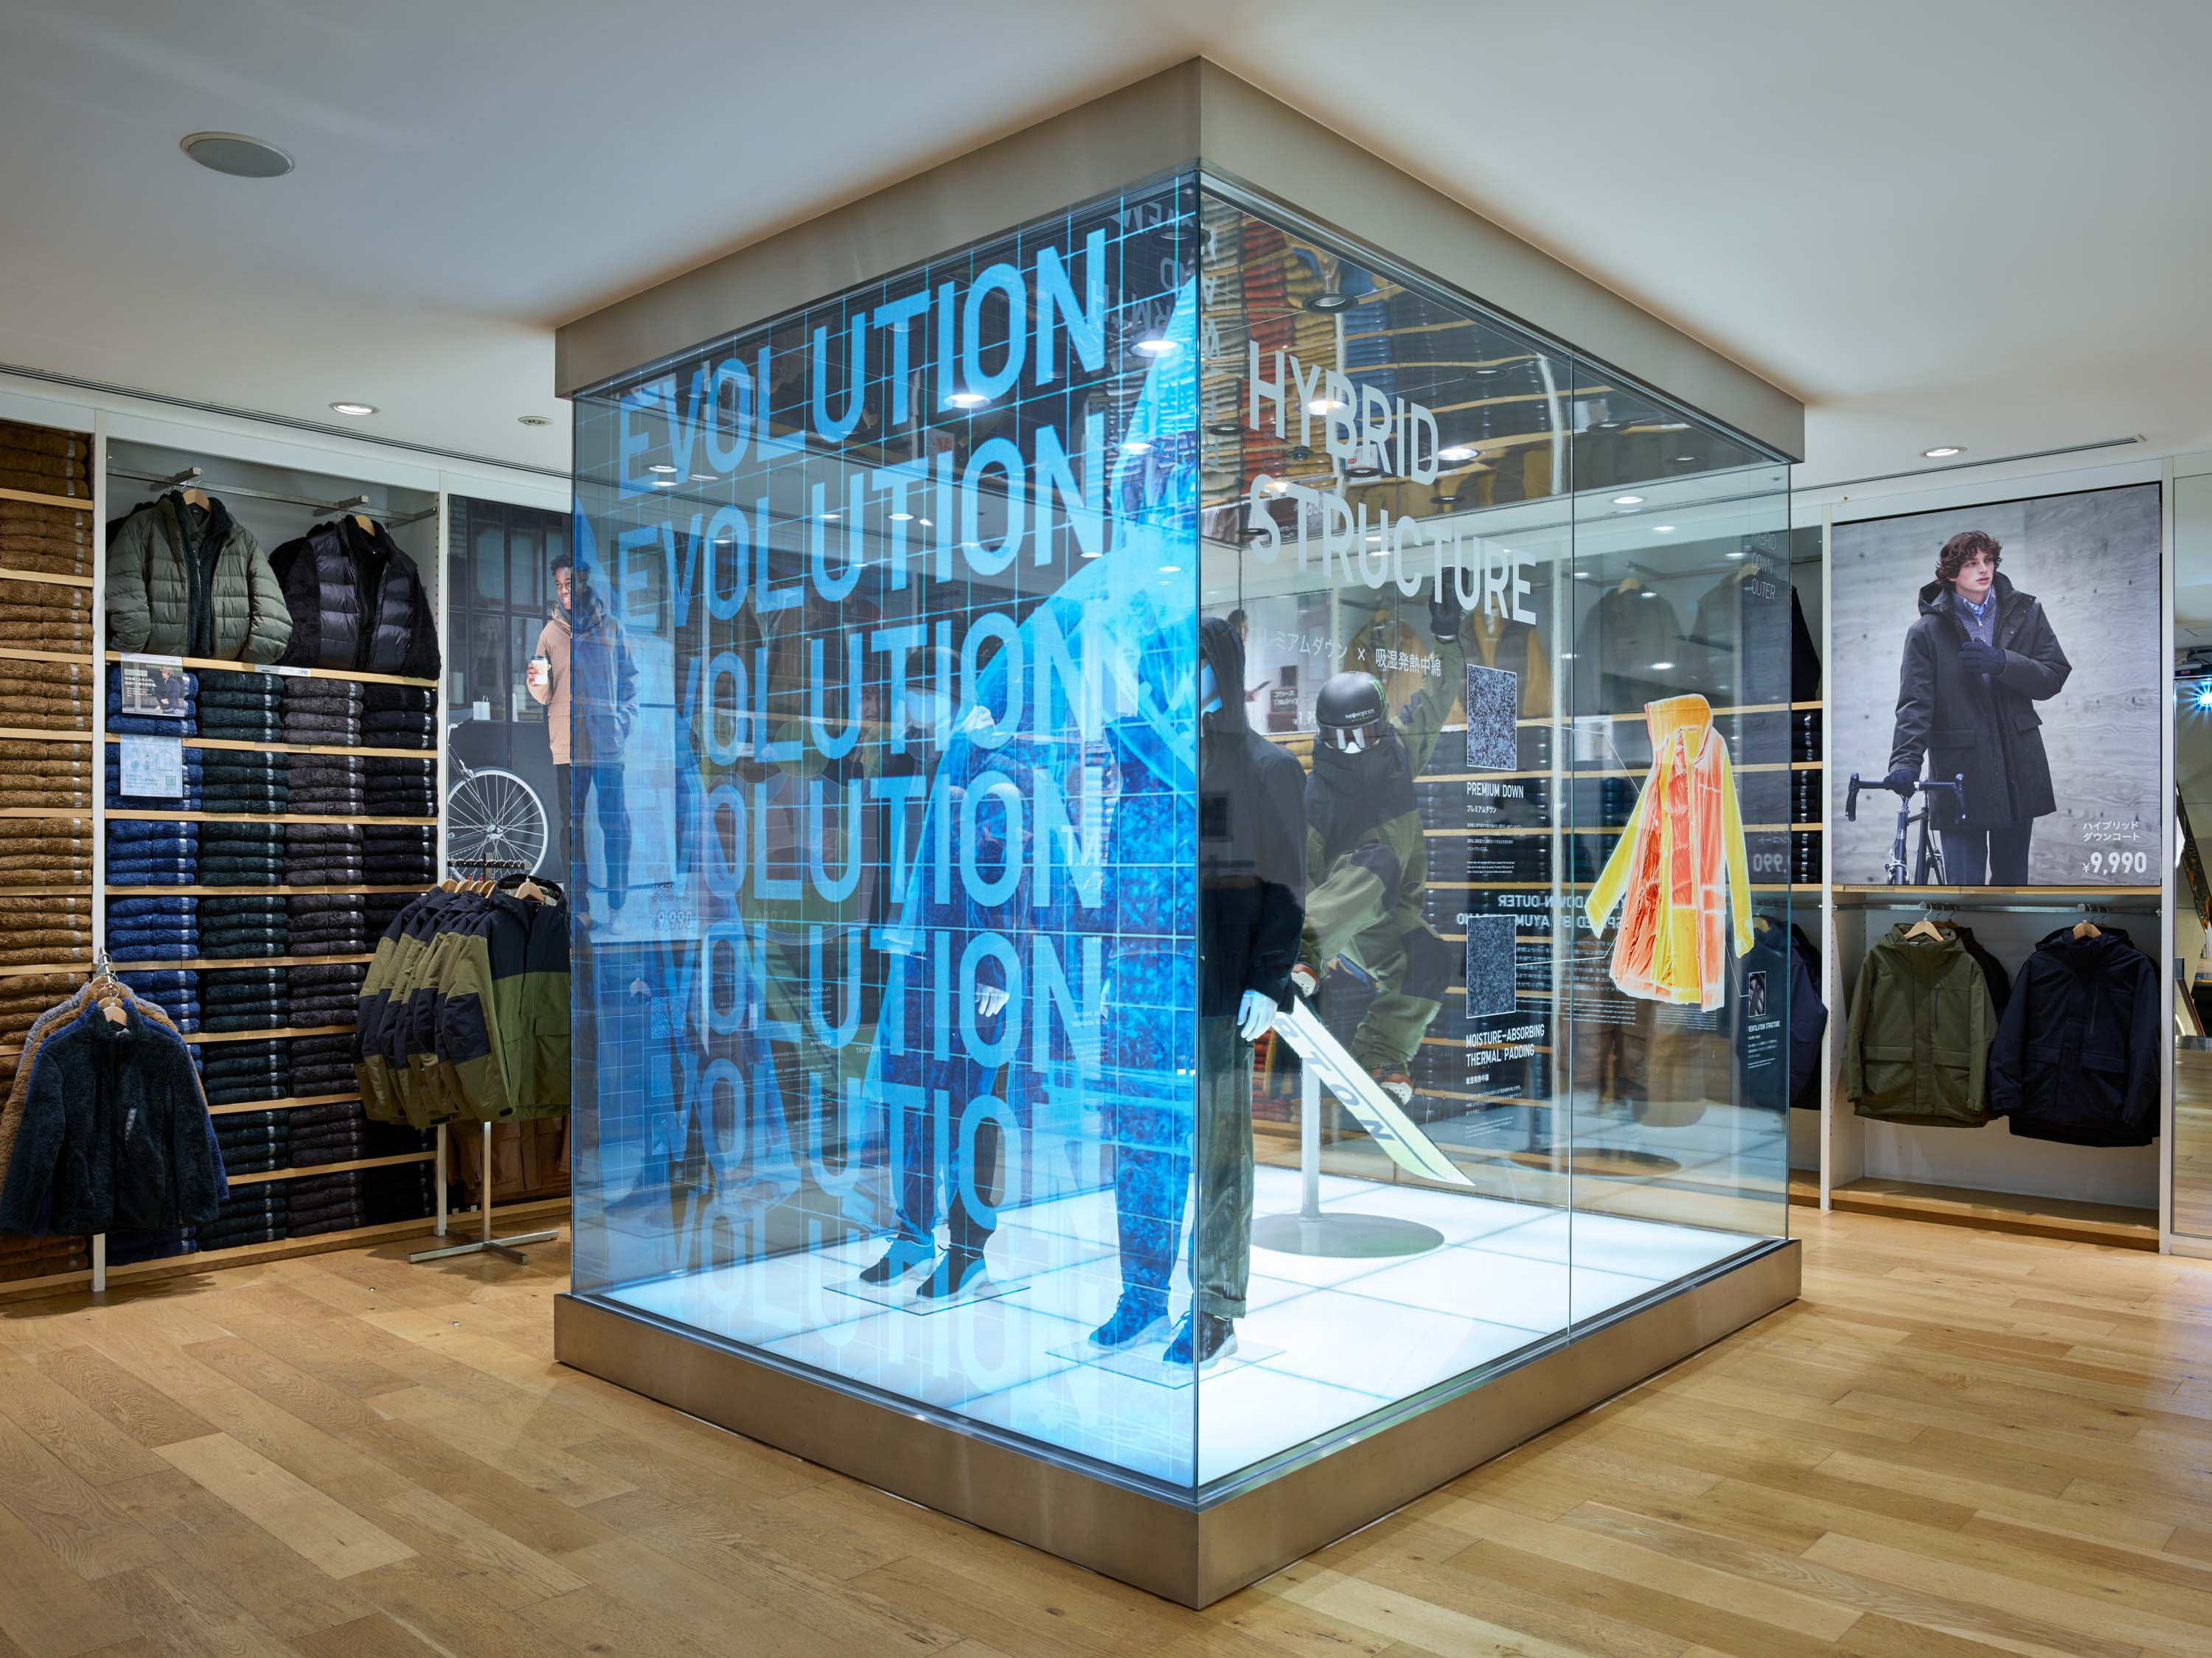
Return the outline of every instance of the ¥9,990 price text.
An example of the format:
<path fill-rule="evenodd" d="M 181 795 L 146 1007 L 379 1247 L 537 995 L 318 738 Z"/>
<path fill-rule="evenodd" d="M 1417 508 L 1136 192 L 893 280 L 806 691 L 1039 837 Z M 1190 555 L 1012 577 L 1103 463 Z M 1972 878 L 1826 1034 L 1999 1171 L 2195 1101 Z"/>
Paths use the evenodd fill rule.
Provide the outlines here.
<path fill-rule="evenodd" d="M 2150 857 L 2149 853 L 2118 850 L 2109 852 L 2099 850 L 2088 854 L 2086 864 L 2086 872 L 2090 875 L 2148 875 Z"/>

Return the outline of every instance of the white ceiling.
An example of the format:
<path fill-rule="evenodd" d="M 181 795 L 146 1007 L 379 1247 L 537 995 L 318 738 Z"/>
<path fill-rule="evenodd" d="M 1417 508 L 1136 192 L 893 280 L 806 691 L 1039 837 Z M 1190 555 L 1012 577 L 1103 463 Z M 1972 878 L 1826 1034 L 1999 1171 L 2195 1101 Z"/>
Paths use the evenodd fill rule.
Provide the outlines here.
<path fill-rule="evenodd" d="M 1986 457 L 2140 432 L 2159 450 L 2211 446 L 2212 99 L 2212 7 L 2199 0 L 1855 0 L 1850 6 L 1775 6 L 1768 0 L 1330 3 L 1321 0 L 845 0 L 807 6 L 724 0 L 194 0 L 52 1 L 0 9 L 0 361 L 327 422 L 338 398 L 380 405 L 362 431 L 546 466 L 567 464 L 565 412 L 550 394 L 554 325 L 1152 70 L 1202 53 L 1322 119 L 1803 398 L 1810 408 L 1806 483 L 1899 469 L 1939 441 Z M 204 129 L 246 131 L 293 151 L 298 172 L 276 182 L 232 180 L 191 165 L 177 140 Z"/>

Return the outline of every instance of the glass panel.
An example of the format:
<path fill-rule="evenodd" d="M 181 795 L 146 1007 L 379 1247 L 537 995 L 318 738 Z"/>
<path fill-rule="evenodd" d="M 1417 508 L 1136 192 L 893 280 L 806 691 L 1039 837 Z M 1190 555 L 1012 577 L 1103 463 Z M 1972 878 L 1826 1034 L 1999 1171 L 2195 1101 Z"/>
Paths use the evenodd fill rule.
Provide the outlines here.
<path fill-rule="evenodd" d="M 519 612 L 542 610 L 547 606 L 544 586 L 547 566 L 542 514 L 517 513 L 509 539 L 509 570 L 508 601 L 511 608 Z"/>
<path fill-rule="evenodd" d="M 1060 216 L 715 343 L 577 405 L 576 618 L 571 729 L 579 809 L 571 891 L 595 918 L 574 957 L 579 1067 L 598 1079 L 598 1109 L 579 1118 L 576 1285 L 826 1379 L 1186 1492 L 1195 1477 L 1192 1376 L 1168 1363 L 1158 1315 L 1189 1295 L 1184 1230 L 1196 1044 L 1195 290 L 1189 270 L 1191 187 L 1183 180 Z M 666 830 L 665 875 L 646 870 L 621 836 Z"/>
<path fill-rule="evenodd" d="M 473 544 L 471 561 L 474 574 L 474 597 L 477 601 L 496 604 L 503 602 L 506 595 L 506 512 L 499 505 L 478 501 L 473 510 Z"/>
<path fill-rule="evenodd" d="M 2171 1213 L 2173 1232 L 2195 1240 L 2212 1240 L 2212 882 L 2204 859 L 2212 828 L 2212 475 L 2176 477 L 2172 487 L 2175 665 L 2173 772 L 2176 786 L 2176 866 L 2172 870 L 2172 968 L 2176 975 Z"/>

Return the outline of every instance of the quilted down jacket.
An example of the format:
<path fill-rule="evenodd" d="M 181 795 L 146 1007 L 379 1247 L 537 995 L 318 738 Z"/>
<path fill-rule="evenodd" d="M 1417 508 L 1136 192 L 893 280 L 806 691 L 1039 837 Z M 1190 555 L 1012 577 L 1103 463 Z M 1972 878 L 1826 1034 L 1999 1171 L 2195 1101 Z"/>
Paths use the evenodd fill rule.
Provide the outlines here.
<path fill-rule="evenodd" d="M 434 616 L 414 562 L 396 546 L 380 523 L 364 530 L 359 517 L 351 516 L 316 525 L 304 536 L 279 547 L 271 562 L 295 624 L 283 661 L 288 664 L 368 671 L 415 677 L 435 677 L 441 665 Z"/>
<path fill-rule="evenodd" d="M 210 496 L 205 509 L 189 505 L 174 491 L 135 510 L 114 526 L 110 534 L 106 592 L 109 647 L 113 649 L 263 662 L 278 661 L 293 634 L 290 613 L 268 559 L 250 531 L 234 521 L 221 501 Z"/>

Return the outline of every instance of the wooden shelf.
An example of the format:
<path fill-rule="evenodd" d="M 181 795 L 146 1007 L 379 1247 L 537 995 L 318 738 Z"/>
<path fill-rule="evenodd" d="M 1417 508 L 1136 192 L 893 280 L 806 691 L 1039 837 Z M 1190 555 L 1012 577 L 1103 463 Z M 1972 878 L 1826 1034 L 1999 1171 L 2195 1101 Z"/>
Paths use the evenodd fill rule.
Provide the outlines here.
<path fill-rule="evenodd" d="M 161 961 L 116 961 L 112 963 L 117 974 L 178 970 L 218 970 L 240 968 L 300 965 L 364 964 L 372 961 L 372 954 L 348 954 L 314 956 L 204 957 Z"/>
<path fill-rule="evenodd" d="M 94 496 L 58 495 L 0 487 L 0 500 L 5 500 L 81 511 L 90 513 L 96 510 Z"/>
<path fill-rule="evenodd" d="M 269 814 L 214 813 L 194 811 L 107 810 L 105 817 L 111 821 L 139 821 L 219 823 L 325 824 L 362 826 L 435 826 L 440 820 L 434 817 L 361 817 L 306 814 Z"/>
<path fill-rule="evenodd" d="M 435 749 L 410 748 L 357 747 L 323 744 L 307 744 L 221 738 L 205 738 L 186 736 L 180 740 L 185 749 L 218 750 L 345 756 L 399 757 L 435 762 Z M 121 733 L 106 733 L 107 743 L 120 743 Z M 0 736 L 9 734 L 0 730 Z"/>
<path fill-rule="evenodd" d="M 1869 1177 L 1831 1188 L 1832 1209 L 2152 1251 L 2160 1248 L 2157 1210 Z"/>
<path fill-rule="evenodd" d="M 0 808 L 0 819 L 62 821 L 89 821 L 93 815 L 91 809 L 23 807 L 20 808 Z"/>
<path fill-rule="evenodd" d="M 356 1027 L 351 1023 L 319 1027 L 278 1027 L 238 1031 L 208 1032 L 204 1030 L 189 1034 L 184 1039 L 190 1044 L 201 1045 L 270 1039 L 350 1034 Z"/>
<path fill-rule="evenodd" d="M 162 656 L 156 653 L 111 652 L 105 653 L 106 661 L 142 660 L 161 665 L 179 665 L 195 671 L 258 673 L 272 677 L 307 677 L 407 686 L 435 690 L 438 683 L 434 679 L 403 677 L 362 671 L 328 670 L 320 668 L 277 671 L 274 665 L 261 665 L 226 659 Z"/>
<path fill-rule="evenodd" d="M 0 726 L 0 738 L 59 743 L 92 744 L 95 739 L 95 734 L 89 730 L 70 730 L 41 727 Z"/>
<path fill-rule="evenodd" d="M 1792 1169 L 1788 1170 L 1788 1201 L 1793 1206 L 1815 1208 L 1819 1207 L 1819 1175 L 1817 1170 Z"/>
<path fill-rule="evenodd" d="M 93 963 L 93 956 L 88 947 L 82 960 L 40 964 L 0 966 L 0 977 L 33 976 L 54 973 L 89 974 Z"/>
<path fill-rule="evenodd" d="M 245 1102 L 209 1106 L 210 1115 L 248 1114 L 264 1111 L 289 1109 L 311 1106 L 359 1101 L 362 1096 L 357 1093 L 338 1093 L 312 1096 L 284 1096 L 254 1102 Z"/>
<path fill-rule="evenodd" d="M 21 660 L 49 662 L 74 665 L 90 665 L 94 659 L 89 651 L 80 653 L 65 653 L 9 646 L 0 646 L 0 660 Z"/>
<path fill-rule="evenodd" d="M 328 1174 L 435 1162 L 435 1151 L 423 1151 L 234 1175 L 228 1178 L 231 1187 L 270 1183 Z"/>
<path fill-rule="evenodd" d="M 320 886 L 260 885 L 153 884 L 123 886 L 110 881 L 106 896 L 111 898 L 181 896 L 246 896 L 395 893 L 419 894 L 428 890 L 430 884 L 418 882 L 393 884 L 358 884 Z M 7 896 L 9 890 L 0 889 L 0 896 Z M 60 890 L 76 891 L 88 889 L 71 888 Z"/>
<path fill-rule="evenodd" d="M 25 570 L 0 565 L 0 580 L 15 580 L 88 589 L 95 586 L 92 577 L 68 575 Z"/>

